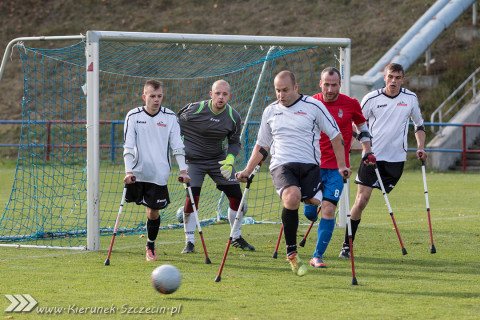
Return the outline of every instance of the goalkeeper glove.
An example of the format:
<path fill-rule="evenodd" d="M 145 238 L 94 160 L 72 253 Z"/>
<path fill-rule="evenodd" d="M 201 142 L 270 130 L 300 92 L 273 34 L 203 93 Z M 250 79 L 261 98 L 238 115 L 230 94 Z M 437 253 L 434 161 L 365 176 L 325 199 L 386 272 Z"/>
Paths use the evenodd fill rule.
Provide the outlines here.
<path fill-rule="evenodd" d="M 376 163 L 376 158 L 373 153 L 374 152 L 367 152 L 362 159 L 365 164 L 368 165 L 372 164 L 372 165 Z"/>
<path fill-rule="evenodd" d="M 232 154 L 228 154 L 225 160 L 218 162 L 222 165 L 220 168 L 221 173 L 226 179 L 230 179 L 232 174 L 233 166 L 234 160 L 235 162 L 235 158 Z"/>

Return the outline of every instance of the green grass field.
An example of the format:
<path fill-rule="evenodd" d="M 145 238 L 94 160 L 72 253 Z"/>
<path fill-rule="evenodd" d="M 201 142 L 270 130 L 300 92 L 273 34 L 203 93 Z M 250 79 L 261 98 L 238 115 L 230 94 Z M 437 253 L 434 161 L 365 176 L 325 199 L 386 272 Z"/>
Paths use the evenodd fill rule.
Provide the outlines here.
<path fill-rule="evenodd" d="M 479 232 L 480 213 L 479 206 L 480 174 L 427 172 L 428 186 L 436 254 L 430 254 L 430 243 L 421 172 L 417 170 L 407 170 L 389 199 L 408 255 L 403 255 L 381 192 L 375 192 L 363 216 L 355 243 L 355 263 L 358 286 L 351 286 L 352 275 L 350 261 L 337 258 L 344 233 L 344 228 L 336 229 L 324 259 L 329 268 L 319 270 L 309 267 L 309 273 L 303 277 L 295 277 L 284 260 L 285 248 L 282 240 L 278 259 L 271 259 L 280 226 L 273 224 L 243 225 L 243 235 L 258 249 L 254 252 L 243 252 L 231 247 L 219 284 L 214 282 L 222 259 L 229 233 L 228 224 L 218 224 L 202 228 L 212 265 L 206 265 L 198 234 L 196 253 L 191 255 L 180 254 L 184 244 L 183 230 L 161 230 L 157 244 L 159 262 L 147 263 L 144 257 L 145 236 L 133 235 L 117 237 L 109 266 L 104 265 L 111 236 L 102 237 L 101 251 L 95 252 L 26 248 L 0 247 L 0 294 L 30 294 L 39 304 L 29 313 L 7 313 L 3 311 L 11 304 L 7 297 L 1 297 L 0 308 L 4 319 L 82 319 L 160 319 L 172 316 L 181 319 L 408 319 L 477 319 L 480 311 Z M 173 264 L 182 272 L 182 284 L 178 291 L 170 295 L 161 295 L 152 288 L 149 277 L 153 269 L 160 264 Z M 0 167 L 4 182 L 0 188 L 0 200 L 2 212 L 8 198 L 15 167 L 7 164 Z M 307 262 L 313 251 L 316 233 L 313 229 L 304 248 L 300 248 L 299 254 Z M 304 235 L 309 226 L 300 225 L 298 239 Z M 352 200 L 357 188 L 351 185 Z M 110 313 L 99 314 L 100 307 Z M 41 312 L 59 312 L 55 316 Z"/>

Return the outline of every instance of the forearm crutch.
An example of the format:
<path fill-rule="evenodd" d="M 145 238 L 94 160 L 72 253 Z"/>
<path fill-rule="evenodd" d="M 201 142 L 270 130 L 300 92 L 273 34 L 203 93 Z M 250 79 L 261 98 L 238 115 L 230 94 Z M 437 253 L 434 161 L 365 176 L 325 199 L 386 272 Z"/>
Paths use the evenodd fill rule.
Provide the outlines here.
<path fill-rule="evenodd" d="M 233 226 L 232 226 L 229 238 L 219 271 L 218 275 L 215 279 L 215 282 L 221 282 L 221 275 L 228 253 L 233 237 L 234 230 L 236 230 L 238 225 L 241 221 L 243 217 L 243 206 L 249 190 L 251 184 L 254 176 L 259 169 L 266 158 L 268 154 L 266 150 L 261 147 L 259 150 L 263 157 L 261 161 L 257 165 L 247 179 L 247 183 L 243 194 L 241 200 L 239 207 L 242 210 L 238 210 Z"/>
<path fill-rule="evenodd" d="M 431 224 L 430 211 L 428 195 L 427 184 L 426 179 L 425 164 L 424 160 L 421 160 L 422 171 L 424 188 L 425 197 L 426 203 L 426 207 L 428 219 L 429 229 L 430 234 L 431 246 L 430 252 L 433 253 L 431 254 L 436 253 L 436 250 L 433 239 L 432 225 Z M 420 157 L 422 157 L 422 153 L 419 153 Z"/>
<path fill-rule="evenodd" d="M 405 255 L 407 254 L 407 251 L 404 246 L 399 232 L 396 224 L 392 209 L 391 208 L 383 183 L 379 172 L 377 164 L 375 162 L 374 166 L 375 172 L 383 194 L 389 211 L 391 217 L 401 246 L 402 250 L 402 254 Z"/>
<path fill-rule="evenodd" d="M 107 258 L 104 263 L 105 267 L 110 265 L 110 258 L 118 227 L 119 221 L 123 208 L 125 200 L 127 189 L 127 185 L 125 184 L 123 191 L 121 200 L 118 213 L 116 219 L 113 235 L 111 240 L 110 247 L 108 253 Z M 135 176 L 132 176 L 131 179 L 132 182 L 135 182 L 136 179 Z"/>
<path fill-rule="evenodd" d="M 198 214 L 196 207 L 195 202 L 191 188 L 190 183 L 184 183 L 184 185 L 189 195 L 194 213 L 194 216 L 196 220 L 196 223 L 201 240 L 203 246 L 205 257 L 205 263 L 207 264 L 211 264 L 211 262 L 208 256 L 208 255 L 205 243 L 203 236 L 203 232 L 202 231 Z M 179 182 L 183 183 L 183 178 L 179 176 Z"/>

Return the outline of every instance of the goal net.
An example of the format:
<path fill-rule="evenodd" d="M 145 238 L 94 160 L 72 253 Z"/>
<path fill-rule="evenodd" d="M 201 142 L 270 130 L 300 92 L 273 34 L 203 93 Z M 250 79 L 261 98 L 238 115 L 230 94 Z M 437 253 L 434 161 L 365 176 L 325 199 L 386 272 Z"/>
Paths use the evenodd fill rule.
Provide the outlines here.
<path fill-rule="evenodd" d="M 77 248 L 99 249 L 100 236 L 112 234 L 122 194 L 124 173 L 123 156 L 123 123 L 127 111 L 142 104 L 143 85 L 147 79 L 158 79 L 164 83 L 164 106 L 176 112 L 187 103 L 209 99 L 210 86 L 218 79 L 224 79 L 231 84 L 232 98 L 228 103 L 240 113 L 243 121 L 242 150 L 234 163 L 238 171 L 244 168 L 255 143 L 262 113 L 266 106 L 276 100 L 273 88 L 273 77 L 281 70 L 288 69 L 296 74 L 300 92 L 311 95 L 319 91 L 318 83 L 321 70 L 328 66 L 334 66 L 341 70 L 343 92 L 348 94 L 349 81 L 350 39 L 202 35 L 108 32 L 89 32 L 84 40 L 70 46 L 53 49 L 38 49 L 20 42 L 16 45 L 23 67 L 24 89 L 22 130 L 16 171 L 10 198 L 0 218 L 0 244 L 9 245 L 13 244 Z M 257 175 L 249 193 L 247 216 L 258 222 L 279 222 L 281 214 L 280 200 L 272 185 L 266 164 Z M 228 202 L 216 188 L 212 180 L 206 177 L 202 190 L 198 214 L 204 226 L 225 218 Z M 182 228 L 176 218 L 176 211 L 185 201 L 185 188 L 177 181 L 178 170 L 174 159 L 168 185 L 172 203 L 161 212 L 161 228 Z M 123 208 L 118 233 L 144 233 L 146 216 L 144 207 L 128 203 Z"/>

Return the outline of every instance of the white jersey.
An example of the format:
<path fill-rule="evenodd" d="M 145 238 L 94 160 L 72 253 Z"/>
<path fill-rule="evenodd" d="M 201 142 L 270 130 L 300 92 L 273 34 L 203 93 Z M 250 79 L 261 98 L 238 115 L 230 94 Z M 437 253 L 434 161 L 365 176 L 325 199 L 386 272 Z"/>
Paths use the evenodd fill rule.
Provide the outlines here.
<path fill-rule="evenodd" d="M 134 150 L 135 156 L 132 171 L 138 182 L 148 182 L 163 186 L 167 184 L 171 166 L 169 147 L 173 149 L 184 149 L 184 145 L 180 133 L 180 128 L 175 113 L 162 106 L 156 115 L 151 115 L 147 113 L 143 107 L 138 107 L 128 112 L 125 120 L 124 129 L 124 148 Z"/>
<path fill-rule="evenodd" d="M 383 88 L 368 93 L 363 99 L 361 104 L 364 117 L 368 120 L 370 133 L 372 137 L 372 149 L 378 161 L 399 162 L 406 161 L 407 143 L 407 136 L 410 118 L 411 118 L 416 126 L 424 125 L 416 94 L 405 88 L 401 88 L 400 93 L 394 97 L 390 97 L 385 94 Z"/>
<path fill-rule="evenodd" d="M 331 139 L 335 138 L 340 132 L 337 124 L 322 102 L 310 96 L 302 95 L 293 105 L 286 107 L 281 104 L 277 101 L 271 104 L 264 110 L 258 135 L 256 144 L 266 147 L 270 147 L 271 159 L 270 166 L 270 170 L 272 170 L 280 165 L 293 162 L 313 164 L 320 165 L 320 149 L 319 145 L 320 133 L 322 130 Z"/>

